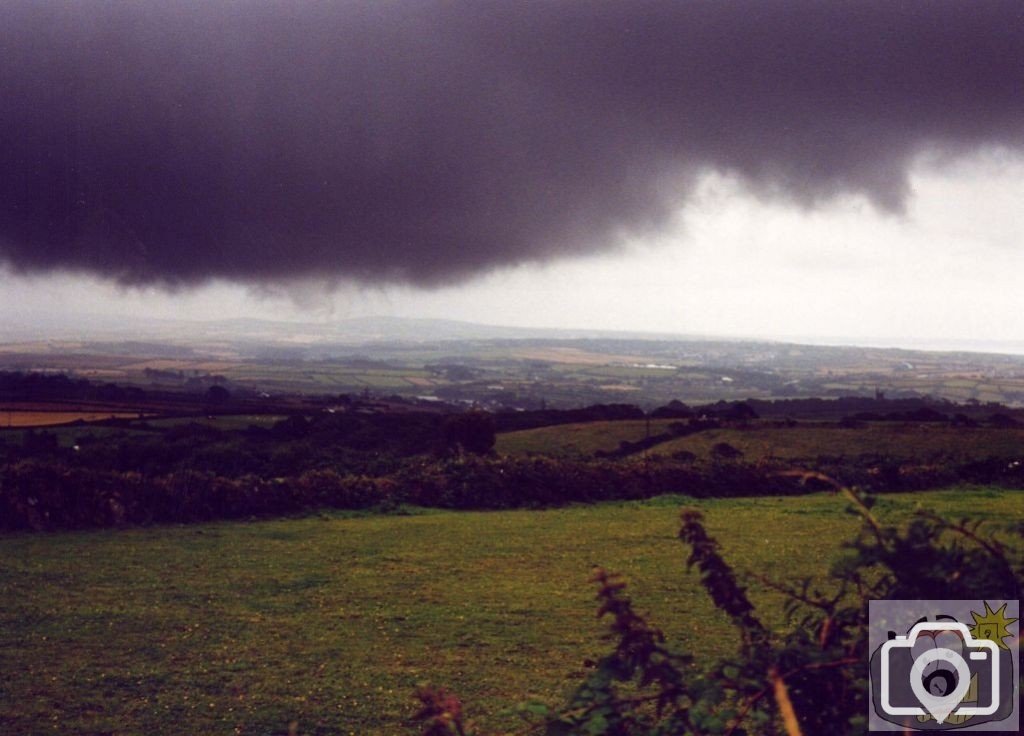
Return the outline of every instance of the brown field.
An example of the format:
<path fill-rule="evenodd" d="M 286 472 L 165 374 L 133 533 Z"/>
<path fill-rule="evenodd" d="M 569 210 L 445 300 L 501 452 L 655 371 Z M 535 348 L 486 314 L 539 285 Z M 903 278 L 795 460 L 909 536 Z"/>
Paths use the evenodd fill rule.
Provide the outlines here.
<path fill-rule="evenodd" d="M 419 377 L 414 377 L 406 376 L 405 379 L 406 381 L 415 386 L 424 387 L 430 387 L 436 385 L 436 382 L 431 379 Z"/>
<path fill-rule="evenodd" d="M 167 358 L 159 358 L 146 360 L 128 362 L 124 364 L 124 370 L 142 371 L 146 369 L 159 370 L 178 370 L 185 371 L 198 370 L 208 372 L 217 372 L 229 370 L 240 365 L 236 362 L 209 360 L 198 360 Z"/>
<path fill-rule="evenodd" d="M 25 412 L 51 413 L 55 412 L 72 413 L 97 413 L 101 414 L 122 413 L 136 414 L 140 411 L 147 410 L 152 414 L 153 408 L 149 406 L 138 406 L 131 404 L 84 401 L 49 402 L 41 401 L 36 402 L 26 401 L 11 401 L 0 403 L 0 414 Z"/>
<path fill-rule="evenodd" d="M 72 412 L 96 413 L 105 415 L 114 414 L 137 414 L 142 411 L 148 414 L 158 413 L 164 408 L 159 402 L 135 403 L 126 403 L 83 400 L 81 401 L 12 401 L 0 402 L 0 414 L 8 412 L 62 412 L 66 413 Z"/>
<path fill-rule="evenodd" d="M 38 343 L 4 343 L 0 345 L 0 353 L 14 353 L 37 352 L 40 346 Z"/>
<path fill-rule="evenodd" d="M 137 370 L 139 371 L 147 369 L 158 370 L 178 370 L 191 369 L 193 366 L 193 361 L 182 360 L 178 359 L 154 359 L 142 361 L 127 363 L 123 366 L 127 370 Z"/>
<path fill-rule="evenodd" d="M 625 362 L 630 363 L 643 362 L 647 359 L 638 356 L 596 353 L 576 348 L 560 347 L 553 347 L 549 348 L 536 348 L 511 351 L 511 357 L 521 359 L 585 365 L 604 365 L 615 362 Z"/>
<path fill-rule="evenodd" d="M 88 422 L 114 418 L 125 418 L 129 419 L 152 415 L 142 415 L 138 412 L 56 411 L 0 411 L 0 428 L 9 427 L 16 427 L 20 428 L 50 426 L 66 424 L 80 420 Z"/>
<path fill-rule="evenodd" d="M 242 364 L 236 362 L 220 361 L 204 361 L 188 366 L 197 370 L 212 372 L 220 372 L 230 370 L 241 366 Z"/>
<path fill-rule="evenodd" d="M 117 369 L 85 369 L 78 372 L 84 377 L 91 378 L 98 378 L 109 379 L 123 377 L 127 375 L 125 370 Z"/>

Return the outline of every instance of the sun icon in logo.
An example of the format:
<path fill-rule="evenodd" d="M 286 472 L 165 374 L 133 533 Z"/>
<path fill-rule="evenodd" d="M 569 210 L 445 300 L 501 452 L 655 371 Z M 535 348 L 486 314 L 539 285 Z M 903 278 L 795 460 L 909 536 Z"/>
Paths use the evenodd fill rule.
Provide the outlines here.
<path fill-rule="evenodd" d="M 1003 639 L 1012 636 L 1008 626 L 1019 620 L 1015 618 L 1008 618 L 1005 614 L 1008 604 L 1004 603 L 998 610 L 993 610 L 987 601 L 984 601 L 985 610 L 984 615 L 971 611 L 971 615 L 975 621 L 971 629 L 972 636 L 977 639 L 985 639 L 995 642 L 1001 649 L 1010 649 Z"/>

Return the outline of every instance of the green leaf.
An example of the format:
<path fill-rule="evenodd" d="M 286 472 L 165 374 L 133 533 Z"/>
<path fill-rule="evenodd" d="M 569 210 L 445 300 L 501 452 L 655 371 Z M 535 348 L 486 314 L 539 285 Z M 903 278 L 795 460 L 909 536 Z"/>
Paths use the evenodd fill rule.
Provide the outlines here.
<path fill-rule="evenodd" d="M 520 711 L 534 715 L 541 716 L 547 716 L 549 712 L 549 708 L 545 704 L 537 702 L 527 702 L 525 703 L 521 703 L 519 707 Z"/>
<path fill-rule="evenodd" d="M 596 714 L 587 722 L 585 732 L 594 736 L 599 736 L 608 732 L 608 722 L 603 715 Z"/>

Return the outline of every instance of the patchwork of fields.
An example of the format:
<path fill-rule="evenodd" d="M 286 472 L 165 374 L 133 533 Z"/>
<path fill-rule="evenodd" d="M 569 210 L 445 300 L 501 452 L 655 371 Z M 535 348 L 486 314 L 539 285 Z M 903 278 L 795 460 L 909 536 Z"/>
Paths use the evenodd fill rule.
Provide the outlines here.
<path fill-rule="evenodd" d="M 148 343 L 47 340 L 0 344 L 0 370 L 34 371 L 159 390 L 197 390 L 215 382 L 279 396 L 285 393 L 423 396 L 478 402 L 492 408 L 578 407 L 598 403 L 632 402 L 650 409 L 677 398 L 691 405 L 733 400 L 809 397 L 867 396 L 880 389 L 893 398 L 912 396 L 1024 406 L 1024 364 L 1020 356 L 976 353 L 951 353 L 709 340 L 564 338 L 429 338 L 419 326 L 394 343 L 375 331 L 353 342 L 354 334 L 334 343 L 318 328 L 296 334 L 294 325 L 277 325 L 281 332 L 247 335 L 236 325 L 186 345 L 168 337 Z"/>
<path fill-rule="evenodd" d="M 410 694 L 421 680 L 450 686 L 465 698 L 469 713 L 486 731 L 522 731 L 522 723 L 506 707 L 530 695 L 557 704 L 581 678 L 583 660 L 605 650 L 587 577 L 595 564 L 625 573 L 636 601 L 685 650 L 723 654 L 732 650 L 734 635 L 684 567 L 685 551 L 675 539 L 680 498 L 665 497 L 645 502 L 533 511 L 482 513 L 418 513 L 408 516 L 314 516 L 300 519 L 0 538 L 0 672 L 18 674 L 0 681 L 0 724 L 4 733 L 116 734 L 195 733 L 284 734 L 293 720 L 302 734 L 401 734 L 414 707 Z M 823 574 L 856 523 L 836 496 L 815 496 L 701 501 L 710 528 L 738 569 L 794 578 Z M 955 517 L 970 515 L 996 524 L 1024 521 L 1019 492 L 990 489 L 956 490 L 880 497 L 878 514 L 903 520 L 918 503 Z M 753 583 L 750 590 L 756 603 L 778 603 L 776 595 Z"/>

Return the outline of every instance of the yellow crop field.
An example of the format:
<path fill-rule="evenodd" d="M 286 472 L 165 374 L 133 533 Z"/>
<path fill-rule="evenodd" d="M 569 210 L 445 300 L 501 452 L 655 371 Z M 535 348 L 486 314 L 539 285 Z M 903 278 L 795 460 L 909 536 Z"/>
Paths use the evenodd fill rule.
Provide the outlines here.
<path fill-rule="evenodd" d="M 65 424 L 80 420 L 88 422 L 114 418 L 139 418 L 140 414 L 136 412 L 68 411 L 2 411 L 0 415 L 0 428 L 13 427 L 21 428 L 51 426 Z"/>

